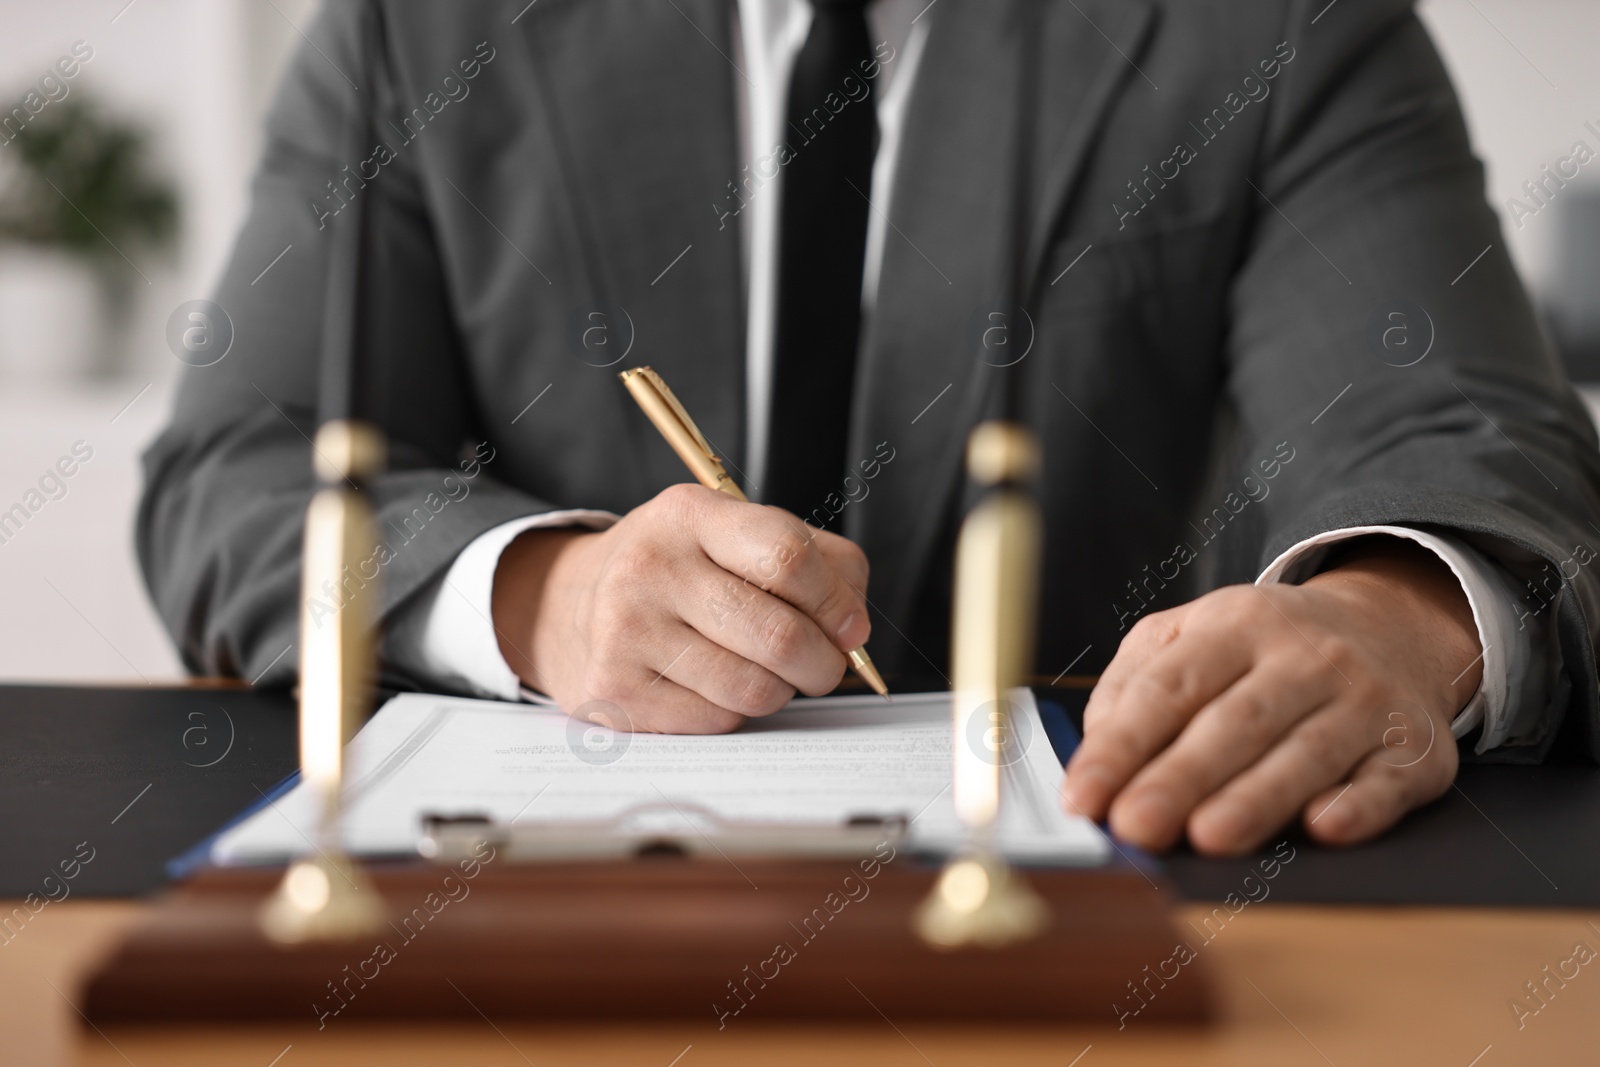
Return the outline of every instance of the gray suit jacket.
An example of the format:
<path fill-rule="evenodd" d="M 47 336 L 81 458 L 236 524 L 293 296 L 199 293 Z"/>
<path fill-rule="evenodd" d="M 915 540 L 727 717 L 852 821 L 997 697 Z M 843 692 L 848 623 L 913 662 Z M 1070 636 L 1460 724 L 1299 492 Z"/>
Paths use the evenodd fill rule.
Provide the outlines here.
<path fill-rule="evenodd" d="M 946 669 L 952 545 L 962 503 L 961 455 L 967 431 L 993 405 L 1000 374 L 1025 375 L 1028 419 L 1042 435 L 1047 545 L 1037 670 L 1099 670 L 1134 618 L 1223 582 L 1248 580 L 1282 549 L 1320 530 L 1375 522 L 1451 530 L 1530 583 L 1526 618 L 1556 635 L 1560 672 L 1539 739 L 1520 753 L 1600 752 L 1593 643 L 1600 589 L 1593 567 L 1600 462 L 1590 424 L 1547 348 L 1504 248 L 1449 82 L 1429 39 L 1404 0 L 1156 0 L 1040 0 L 1043 56 L 1027 263 L 1037 295 L 996 347 L 1006 268 L 1018 0 L 944 0 L 923 15 L 932 22 L 906 124 L 875 311 L 862 336 L 850 456 L 892 455 L 843 519 L 872 562 L 873 655 L 887 672 L 936 678 Z M 614 377 L 622 365 L 657 366 L 736 470 L 743 462 L 745 377 L 738 148 L 729 0 L 555 0 L 438 5 L 382 0 L 387 73 L 363 63 L 352 5 L 330 5 L 293 64 L 272 114 L 252 210 L 216 296 L 236 330 L 224 360 L 186 373 L 170 427 L 149 450 L 137 542 L 150 590 L 190 669 L 288 683 L 296 656 L 268 664 L 296 639 L 299 534 L 308 492 L 328 247 L 344 202 L 369 197 L 377 251 L 366 325 L 380 368 L 371 381 L 392 446 L 392 470 L 374 488 L 390 543 L 382 561 L 387 611 L 400 609 L 482 531 L 509 518 L 564 506 L 628 510 L 686 475 Z M 359 105 L 373 116 L 384 150 L 346 159 L 341 119 Z M 456 463 L 475 447 L 487 460 L 468 483 Z"/>

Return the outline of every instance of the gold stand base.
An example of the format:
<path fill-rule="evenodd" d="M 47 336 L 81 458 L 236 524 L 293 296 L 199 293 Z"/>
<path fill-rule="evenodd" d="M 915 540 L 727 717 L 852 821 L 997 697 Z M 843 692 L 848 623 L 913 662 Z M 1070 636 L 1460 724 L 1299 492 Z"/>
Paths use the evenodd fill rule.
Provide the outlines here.
<path fill-rule="evenodd" d="M 342 855 L 319 855 L 292 863 L 277 888 L 260 909 L 259 922 L 263 933 L 272 941 L 285 945 L 353 940 L 376 932 L 384 927 L 386 909 L 383 900 L 362 870 Z"/>
<path fill-rule="evenodd" d="M 937 949 L 954 949 L 970 947 L 1001 948 L 1036 938 L 1050 926 L 1050 912 L 1045 903 L 1010 865 L 996 855 L 971 855 L 953 860 L 943 871 L 932 895 L 914 912 L 913 927 L 925 943 Z"/>

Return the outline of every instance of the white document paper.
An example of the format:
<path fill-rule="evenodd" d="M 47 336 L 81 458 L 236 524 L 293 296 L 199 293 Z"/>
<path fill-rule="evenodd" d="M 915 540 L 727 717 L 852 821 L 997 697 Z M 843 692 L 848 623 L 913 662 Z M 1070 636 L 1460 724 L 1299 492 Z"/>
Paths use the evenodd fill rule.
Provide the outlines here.
<path fill-rule="evenodd" d="M 607 820 L 645 804 L 707 809 L 721 819 L 837 824 L 856 816 L 906 817 L 913 849 L 946 853 L 962 840 L 951 799 L 952 735 L 950 695 L 935 694 L 896 695 L 891 703 L 875 696 L 799 699 L 772 716 L 753 719 L 733 734 L 702 736 L 618 733 L 540 706 L 407 693 L 388 701 L 348 745 L 344 847 L 355 856 L 415 854 L 425 815 L 484 815 L 498 823 Z M 1017 860 L 1091 864 L 1106 860 L 1110 843 L 1091 821 L 1062 813 L 1058 792 L 1063 772 L 1045 733 L 1030 691 L 1016 690 L 1013 732 L 1003 756 L 1005 778 L 1000 836 L 1001 849 Z M 221 865 L 276 862 L 311 851 L 315 825 L 309 793 L 302 784 L 221 835 L 213 844 L 212 859 Z"/>

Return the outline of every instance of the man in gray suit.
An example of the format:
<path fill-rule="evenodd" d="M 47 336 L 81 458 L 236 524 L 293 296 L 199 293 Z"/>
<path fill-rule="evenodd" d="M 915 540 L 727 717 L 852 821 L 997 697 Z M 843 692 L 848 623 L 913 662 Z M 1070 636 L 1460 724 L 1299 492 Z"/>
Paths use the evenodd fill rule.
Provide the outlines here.
<path fill-rule="evenodd" d="M 360 333 L 376 367 L 368 383 L 392 447 L 391 470 L 372 487 L 386 537 L 359 569 L 383 577 L 386 674 L 403 683 L 509 698 L 534 688 L 575 713 L 632 729 L 717 732 L 839 682 L 847 649 L 866 641 L 887 675 L 940 682 L 946 668 L 953 539 L 961 512 L 963 442 L 1013 374 L 1042 445 L 1046 546 L 1037 670 L 1101 674 L 1064 799 L 1141 845 L 1240 852 L 1297 817 L 1328 843 L 1364 839 L 1450 787 L 1459 752 L 1520 762 L 1599 751 L 1594 653 L 1597 456 L 1593 431 L 1542 340 L 1485 199 L 1454 94 L 1428 37 L 1404 0 L 939 0 L 576 0 L 418 5 L 332 4 L 293 63 L 274 111 L 251 214 L 215 296 L 236 329 L 227 358 L 186 375 L 170 427 L 148 452 L 138 548 L 151 591 L 191 670 L 286 685 L 293 673 L 301 515 L 307 501 L 330 236 L 362 206 L 369 223 Z M 617 369 L 646 361 L 661 371 L 759 505 L 693 487 L 615 379 Z M 1041 49 L 1026 183 L 1013 181 L 1022 40 Z M 379 142 L 351 159 L 343 135 L 348 115 L 364 114 Z M 1011 196 L 1028 188 L 1026 249 L 1014 250 Z M 1024 263 L 1023 307 L 1006 304 L 1009 263 Z"/>

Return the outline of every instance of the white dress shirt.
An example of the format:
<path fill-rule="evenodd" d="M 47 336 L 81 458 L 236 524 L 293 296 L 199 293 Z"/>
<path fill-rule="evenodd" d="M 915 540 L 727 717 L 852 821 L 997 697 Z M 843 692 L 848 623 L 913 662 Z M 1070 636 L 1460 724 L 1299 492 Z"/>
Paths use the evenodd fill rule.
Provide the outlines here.
<path fill-rule="evenodd" d="M 792 65 L 808 33 L 812 15 L 810 0 L 738 0 L 733 24 L 742 157 L 754 187 L 739 213 L 748 292 L 746 481 L 756 499 L 765 467 L 777 298 L 776 284 L 781 168 L 768 180 L 755 166 L 783 139 L 787 87 Z M 489 698 L 509 700 L 532 696 L 500 654 L 491 619 L 492 586 L 501 553 L 521 532 L 538 527 L 579 525 L 601 530 L 619 519 L 612 513 L 588 510 L 562 510 L 508 521 L 479 536 L 465 548 L 445 574 L 391 620 L 387 653 L 421 676 Z M 1526 724 L 1508 721 L 1509 678 L 1522 677 L 1533 655 L 1531 637 L 1518 635 L 1514 606 L 1519 595 L 1508 574 L 1460 540 L 1402 527 L 1372 526 L 1331 531 L 1303 541 L 1276 558 L 1258 578 L 1258 584 L 1304 581 L 1335 542 L 1368 534 L 1386 534 L 1411 540 L 1438 554 L 1461 582 L 1472 609 L 1483 653 L 1482 684 L 1452 723 L 1457 738 L 1484 724 L 1478 751 L 1485 751 L 1521 731 Z M 906 111 L 926 35 L 925 0 L 877 0 L 868 7 L 869 33 L 893 49 L 893 59 L 884 63 L 870 96 L 877 108 L 879 144 L 874 166 L 863 282 L 863 317 L 871 314 L 882 260 L 893 175 Z"/>

